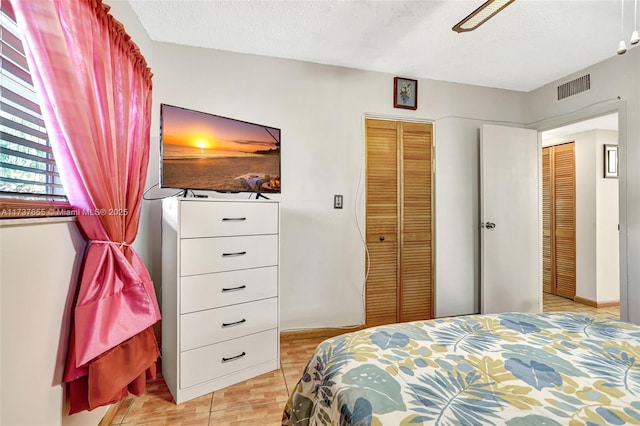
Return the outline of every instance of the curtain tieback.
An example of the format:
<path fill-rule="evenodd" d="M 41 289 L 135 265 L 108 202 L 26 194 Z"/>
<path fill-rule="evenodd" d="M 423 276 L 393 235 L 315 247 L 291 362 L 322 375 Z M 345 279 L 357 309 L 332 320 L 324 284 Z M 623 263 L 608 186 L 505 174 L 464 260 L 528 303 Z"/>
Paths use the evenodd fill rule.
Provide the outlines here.
<path fill-rule="evenodd" d="M 127 247 L 132 247 L 130 246 L 132 245 L 125 242 L 103 241 L 105 240 L 90 240 L 89 243 L 92 244 L 109 244 L 114 245 L 121 249 L 126 246 Z"/>

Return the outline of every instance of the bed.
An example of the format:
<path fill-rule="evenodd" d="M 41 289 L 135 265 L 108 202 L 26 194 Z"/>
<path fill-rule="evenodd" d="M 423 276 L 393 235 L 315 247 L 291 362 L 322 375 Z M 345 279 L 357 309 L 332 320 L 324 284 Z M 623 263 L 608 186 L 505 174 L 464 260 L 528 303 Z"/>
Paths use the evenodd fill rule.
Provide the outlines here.
<path fill-rule="evenodd" d="M 505 313 L 490 315 L 476 315 L 381 326 L 342 335 L 325 341 L 319 345 L 290 396 L 283 413 L 282 425 L 510 425 L 597 425 L 640 424 L 640 327 L 605 317 L 574 313 L 549 313 L 539 314 Z"/>

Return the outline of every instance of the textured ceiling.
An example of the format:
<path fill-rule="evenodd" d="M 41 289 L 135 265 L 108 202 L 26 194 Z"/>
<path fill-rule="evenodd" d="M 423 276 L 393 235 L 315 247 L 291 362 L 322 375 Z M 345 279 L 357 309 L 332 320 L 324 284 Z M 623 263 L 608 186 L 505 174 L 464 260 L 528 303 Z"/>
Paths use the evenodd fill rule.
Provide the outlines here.
<path fill-rule="evenodd" d="M 128 0 L 152 40 L 157 41 L 284 58 L 384 72 L 407 77 L 418 77 L 524 91 L 528 91 L 613 56 L 621 36 L 619 0 L 517 0 L 475 31 L 459 34 L 452 31 L 451 27 L 484 2 L 484 0 L 413 1 L 401 0 Z M 625 0 L 625 23 L 624 36 L 627 41 L 633 29 L 633 0 Z"/>

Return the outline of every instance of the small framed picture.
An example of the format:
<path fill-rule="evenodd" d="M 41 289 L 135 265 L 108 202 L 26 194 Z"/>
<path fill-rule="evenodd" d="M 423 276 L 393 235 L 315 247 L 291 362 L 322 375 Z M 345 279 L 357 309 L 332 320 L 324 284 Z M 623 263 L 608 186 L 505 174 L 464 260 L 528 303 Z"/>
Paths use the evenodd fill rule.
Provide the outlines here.
<path fill-rule="evenodd" d="M 618 178 L 618 146 L 614 145 L 604 144 L 604 178 Z"/>
<path fill-rule="evenodd" d="M 418 93 L 417 89 L 418 81 L 416 80 L 398 77 L 394 77 L 394 107 L 399 108 L 415 110 L 417 109 L 417 99 Z"/>

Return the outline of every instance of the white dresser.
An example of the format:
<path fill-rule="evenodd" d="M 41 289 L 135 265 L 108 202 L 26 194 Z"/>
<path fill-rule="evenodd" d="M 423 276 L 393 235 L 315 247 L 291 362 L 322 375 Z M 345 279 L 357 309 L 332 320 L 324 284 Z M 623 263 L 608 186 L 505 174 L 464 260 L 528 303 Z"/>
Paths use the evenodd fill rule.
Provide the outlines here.
<path fill-rule="evenodd" d="M 277 369 L 279 365 L 278 292 L 279 232 L 279 203 L 271 201 L 235 201 L 191 198 L 166 198 L 162 204 L 162 374 L 177 404 L 258 375 Z"/>

